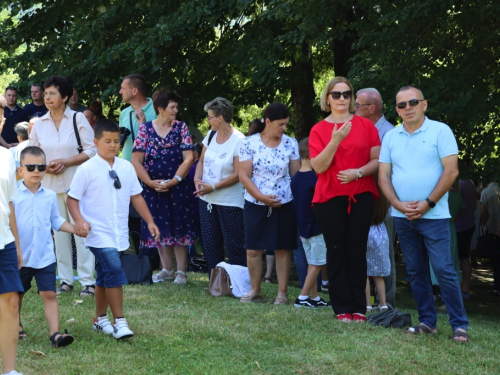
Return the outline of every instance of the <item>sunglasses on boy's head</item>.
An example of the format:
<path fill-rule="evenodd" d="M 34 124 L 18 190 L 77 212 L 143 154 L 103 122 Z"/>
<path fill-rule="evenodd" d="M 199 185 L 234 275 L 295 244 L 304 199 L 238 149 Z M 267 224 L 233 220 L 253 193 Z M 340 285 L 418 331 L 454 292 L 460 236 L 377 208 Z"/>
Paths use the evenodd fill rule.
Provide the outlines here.
<path fill-rule="evenodd" d="M 114 170 L 110 170 L 109 172 L 109 176 L 113 179 L 114 183 L 113 183 L 115 188 L 118 189 L 122 188 L 121 187 L 121 183 L 118 176 Z"/>
<path fill-rule="evenodd" d="M 342 95 L 344 98 L 345 99 L 350 99 L 352 96 L 352 91 L 348 90 L 350 91 L 339 92 L 341 91 L 333 91 L 329 93 L 334 100 L 339 100 Z"/>
<path fill-rule="evenodd" d="M 26 164 L 25 163 L 24 168 L 25 166 L 28 172 L 32 172 L 36 169 L 40 172 L 44 172 L 46 169 L 47 165 L 45 164 Z"/>
<path fill-rule="evenodd" d="M 419 102 L 424 101 L 424 99 L 418 100 L 420 99 L 413 99 L 406 102 L 401 102 L 397 103 L 397 108 L 401 109 L 405 109 L 407 107 L 407 103 L 408 104 L 412 107 L 418 106 Z"/>

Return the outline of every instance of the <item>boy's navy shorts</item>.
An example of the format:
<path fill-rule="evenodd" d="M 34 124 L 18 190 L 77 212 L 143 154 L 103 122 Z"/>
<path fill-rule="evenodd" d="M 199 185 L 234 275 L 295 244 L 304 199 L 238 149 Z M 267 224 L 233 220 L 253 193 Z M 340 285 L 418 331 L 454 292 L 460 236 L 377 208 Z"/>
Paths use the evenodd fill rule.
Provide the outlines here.
<path fill-rule="evenodd" d="M 38 292 L 44 292 L 49 291 L 56 292 L 56 264 L 55 262 L 41 269 L 37 269 L 28 267 L 21 267 L 20 273 L 22 284 L 24 288 L 25 294 L 31 287 L 31 282 L 34 277 L 37 285 Z"/>

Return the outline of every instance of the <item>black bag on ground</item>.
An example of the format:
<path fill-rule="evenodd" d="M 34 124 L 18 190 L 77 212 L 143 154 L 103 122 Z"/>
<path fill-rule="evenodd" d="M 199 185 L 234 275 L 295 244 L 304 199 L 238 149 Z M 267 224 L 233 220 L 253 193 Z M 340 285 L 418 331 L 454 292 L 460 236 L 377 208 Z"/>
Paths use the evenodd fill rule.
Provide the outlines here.
<path fill-rule="evenodd" d="M 189 261 L 188 268 L 189 272 L 208 273 L 208 261 L 202 258 L 194 258 L 194 257 L 189 259 Z"/>
<path fill-rule="evenodd" d="M 141 251 L 139 255 L 133 254 L 126 254 L 122 251 L 120 255 L 122 267 L 125 273 L 129 285 L 130 284 L 137 284 L 148 285 L 152 284 L 152 275 L 151 258 L 147 255 L 146 255 Z"/>
<path fill-rule="evenodd" d="M 374 325 L 379 326 L 397 328 L 405 328 L 411 326 L 411 314 L 403 312 L 396 309 L 387 309 L 389 310 L 382 311 L 378 313 L 373 314 L 367 317 L 368 322 Z"/>
<path fill-rule="evenodd" d="M 483 226 L 481 226 L 479 232 L 480 235 L 478 236 L 476 244 L 476 257 L 482 259 L 495 257 L 500 251 L 500 237 L 495 234 L 489 234 Z"/>

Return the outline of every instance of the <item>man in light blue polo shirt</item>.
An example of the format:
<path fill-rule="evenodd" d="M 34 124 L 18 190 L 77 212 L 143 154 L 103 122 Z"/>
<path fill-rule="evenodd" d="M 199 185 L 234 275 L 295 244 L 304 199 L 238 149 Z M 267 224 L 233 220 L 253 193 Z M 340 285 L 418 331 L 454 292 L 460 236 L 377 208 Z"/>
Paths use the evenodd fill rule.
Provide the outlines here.
<path fill-rule="evenodd" d="M 454 341 L 468 341 L 467 329 L 468 321 L 463 302 L 460 285 L 452 264 L 450 248 L 450 234 L 448 222 L 450 215 L 448 207 L 448 191 L 458 175 L 458 147 L 451 129 L 445 124 L 428 119 L 425 115 L 427 104 L 420 89 L 413 86 L 405 86 L 400 89 L 396 97 L 396 109 L 403 122 L 401 126 L 386 134 L 379 158 L 379 184 L 382 191 L 392 205 L 391 212 L 402 249 L 412 290 L 417 303 L 420 324 L 408 329 L 407 333 L 436 333 L 437 318 L 429 272 L 429 260 L 438 279 L 443 299 L 449 315 L 449 321 L 454 332 Z"/>

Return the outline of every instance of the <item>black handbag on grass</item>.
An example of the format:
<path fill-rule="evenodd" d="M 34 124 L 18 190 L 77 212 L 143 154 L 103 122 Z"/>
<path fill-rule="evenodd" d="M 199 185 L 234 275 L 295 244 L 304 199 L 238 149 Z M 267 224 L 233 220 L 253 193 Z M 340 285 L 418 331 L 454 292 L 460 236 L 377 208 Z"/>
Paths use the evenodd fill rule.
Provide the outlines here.
<path fill-rule="evenodd" d="M 478 236 L 476 244 L 476 257 L 484 259 L 485 258 L 492 258 L 499 254 L 500 250 L 500 237 L 496 234 L 489 234 L 483 226 L 480 226 L 479 236 Z"/>
<path fill-rule="evenodd" d="M 389 310 L 382 311 L 378 313 L 373 314 L 367 317 L 368 322 L 374 325 L 379 326 L 397 328 L 406 328 L 411 326 L 411 314 L 403 312 L 397 309 L 387 309 Z"/>
<path fill-rule="evenodd" d="M 122 267 L 125 273 L 129 285 L 130 284 L 137 284 L 148 285 L 152 284 L 152 272 L 151 259 L 148 255 L 144 255 L 141 249 L 140 255 L 132 254 L 127 254 L 122 251 L 120 255 Z"/>

